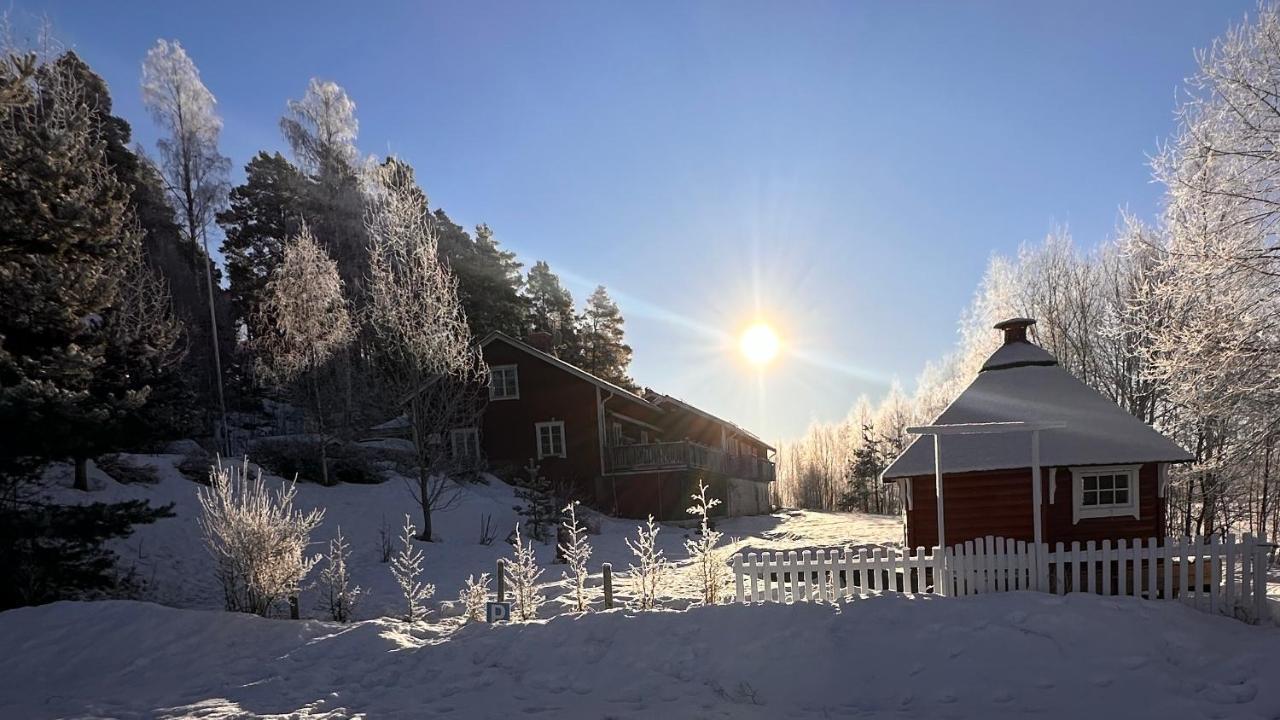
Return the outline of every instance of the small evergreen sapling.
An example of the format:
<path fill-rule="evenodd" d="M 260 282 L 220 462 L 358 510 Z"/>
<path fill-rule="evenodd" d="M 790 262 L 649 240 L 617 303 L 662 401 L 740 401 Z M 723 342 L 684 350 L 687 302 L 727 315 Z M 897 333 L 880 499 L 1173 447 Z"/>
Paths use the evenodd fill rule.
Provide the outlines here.
<path fill-rule="evenodd" d="M 568 537 L 567 541 L 558 546 L 560 554 L 569 568 L 562 576 L 573 583 L 573 602 L 576 612 L 584 612 L 588 609 L 586 598 L 586 584 L 589 573 L 587 564 L 592 552 L 592 548 L 587 539 L 588 535 L 586 528 L 578 523 L 576 515 L 576 508 L 579 503 L 575 501 L 566 506 L 563 511 L 564 518 L 562 525 Z"/>
<path fill-rule="evenodd" d="M 435 591 L 434 585 L 420 582 L 424 553 L 413 545 L 416 528 L 406 513 L 402 536 L 402 549 L 391 559 L 391 571 L 401 590 L 406 603 L 406 613 L 405 620 L 412 623 L 422 619 L 426 612 L 425 601 L 433 596 Z"/>
<path fill-rule="evenodd" d="M 459 601 L 464 608 L 464 618 L 468 621 L 481 621 L 485 616 L 485 610 L 490 591 L 490 574 L 482 573 L 478 579 L 473 575 L 469 575 L 464 586 L 459 595 Z"/>
<path fill-rule="evenodd" d="M 504 565 L 512 587 L 515 611 L 519 618 L 526 621 L 535 618 L 538 610 L 545 599 L 537 584 L 543 570 L 537 564 L 532 541 L 522 541 L 518 525 L 516 526 L 512 560 Z"/>
<path fill-rule="evenodd" d="M 723 534 L 711 528 L 709 520 L 710 510 L 721 503 L 719 499 L 707 497 L 705 484 L 699 479 L 698 493 L 691 496 L 695 503 L 685 511 L 700 519 L 699 533 L 696 537 L 686 540 L 685 545 L 692 561 L 692 568 L 696 575 L 701 586 L 703 603 L 707 605 L 715 604 L 719 599 L 721 591 L 728 579 L 728 566 L 723 552 L 716 547 Z"/>
<path fill-rule="evenodd" d="M 638 533 L 634 544 L 630 538 L 625 539 L 627 546 L 636 557 L 638 564 L 630 565 L 629 578 L 632 587 L 634 607 L 644 610 L 656 607 L 658 593 L 665 587 L 670 566 L 666 560 L 663 551 L 656 546 L 656 537 L 660 529 L 650 514 L 645 525 L 637 527 Z"/>
<path fill-rule="evenodd" d="M 336 536 L 329 543 L 329 550 L 325 557 L 325 565 L 321 572 L 320 583 L 329 616 L 336 621 L 346 623 L 353 619 L 354 610 L 359 598 L 363 592 L 359 586 L 351 586 L 348 567 L 349 545 L 344 539 L 339 525 Z"/>

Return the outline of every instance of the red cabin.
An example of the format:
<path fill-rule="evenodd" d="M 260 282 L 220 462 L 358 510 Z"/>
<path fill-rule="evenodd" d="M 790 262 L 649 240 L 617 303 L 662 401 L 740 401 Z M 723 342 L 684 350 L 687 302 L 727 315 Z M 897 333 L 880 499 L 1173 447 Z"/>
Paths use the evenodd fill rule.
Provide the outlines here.
<path fill-rule="evenodd" d="M 715 508 L 721 515 L 748 515 L 770 511 L 769 483 L 774 480 L 773 448 L 748 431 L 675 398 L 650 390 L 638 394 L 607 382 L 540 349 L 538 336 L 522 341 L 495 331 L 481 341 L 482 354 L 491 374 L 490 397 L 476 441 L 463 437 L 460 448 L 476 442 L 493 470 L 502 476 L 526 475 L 530 462 L 537 465 L 539 474 L 557 483 L 571 485 L 580 499 L 609 514 L 640 518 L 651 514 L 660 519 L 689 519 L 686 509 L 700 478 L 723 504 Z"/>
<path fill-rule="evenodd" d="M 1027 339 L 1027 328 L 1036 321 L 1017 317 L 995 326 L 1004 332 L 1004 344 L 985 362 L 976 378 L 930 427 L 916 428 L 921 433 L 882 474 L 883 481 L 902 483 L 906 507 L 907 543 L 911 548 L 939 546 L 939 523 L 942 528 L 941 544 L 949 546 L 989 535 L 1047 543 L 1165 536 L 1164 498 L 1168 464 L 1192 461 L 1193 455 L 1064 370 L 1052 355 Z M 938 488 L 942 498 L 942 514 L 938 512 Z"/>

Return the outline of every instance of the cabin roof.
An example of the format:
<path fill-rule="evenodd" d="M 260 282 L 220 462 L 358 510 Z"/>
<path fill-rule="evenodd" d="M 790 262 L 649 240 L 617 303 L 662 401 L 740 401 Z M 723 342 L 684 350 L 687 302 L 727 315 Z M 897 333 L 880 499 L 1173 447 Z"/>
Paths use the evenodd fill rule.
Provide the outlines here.
<path fill-rule="evenodd" d="M 988 360 L 971 384 L 934 420 L 935 425 L 1002 422 L 1062 422 L 1065 427 L 1040 431 L 1040 463 L 1042 467 L 1159 462 L 1186 462 L 1194 459 L 1193 455 L 1062 368 L 1051 353 L 1025 340 L 1003 344 Z M 1000 434 L 950 435 L 941 438 L 941 469 L 945 474 L 1031 467 L 1031 443 L 1024 433 Z M 886 480 L 935 474 L 932 437 L 918 436 L 881 475 Z"/>
<path fill-rule="evenodd" d="M 735 433 L 741 435 L 757 443 L 770 450 L 776 449 L 751 432 L 732 422 L 716 416 L 673 396 L 668 395 L 646 388 L 646 397 L 656 404 L 670 403 L 702 417 L 731 429 Z"/>

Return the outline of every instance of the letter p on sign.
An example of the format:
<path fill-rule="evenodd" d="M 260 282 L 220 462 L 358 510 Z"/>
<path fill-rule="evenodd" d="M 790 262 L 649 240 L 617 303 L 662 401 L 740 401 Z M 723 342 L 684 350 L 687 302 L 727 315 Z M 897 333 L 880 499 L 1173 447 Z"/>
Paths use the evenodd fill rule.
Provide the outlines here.
<path fill-rule="evenodd" d="M 486 606 L 486 621 L 489 623 L 501 622 L 510 620 L 511 604 L 508 602 L 488 602 Z"/>

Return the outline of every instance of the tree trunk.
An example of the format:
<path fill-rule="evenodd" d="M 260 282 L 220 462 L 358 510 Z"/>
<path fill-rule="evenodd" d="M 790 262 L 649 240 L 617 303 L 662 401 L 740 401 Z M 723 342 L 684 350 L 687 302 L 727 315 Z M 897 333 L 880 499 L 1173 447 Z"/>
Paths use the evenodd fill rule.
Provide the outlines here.
<path fill-rule="evenodd" d="M 87 459 L 82 457 L 78 457 L 74 459 L 74 482 L 73 486 L 75 490 L 85 491 L 89 490 L 87 478 Z"/>
<path fill-rule="evenodd" d="M 420 539 L 431 543 L 433 536 L 432 525 L 431 500 L 430 492 L 429 475 L 425 467 L 419 464 L 419 480 L 420 488 L 421 506 L 423 517 L 423 527 Z"/>

